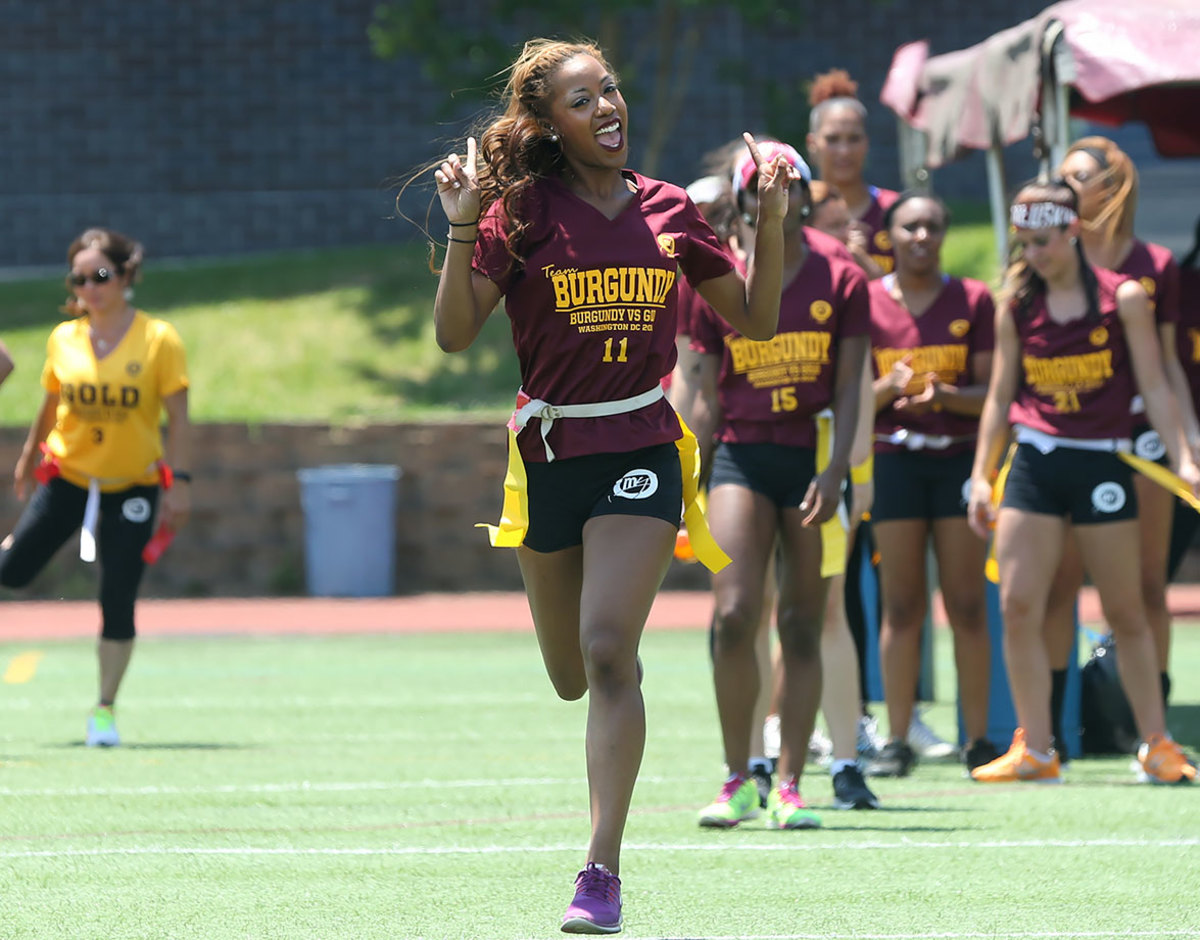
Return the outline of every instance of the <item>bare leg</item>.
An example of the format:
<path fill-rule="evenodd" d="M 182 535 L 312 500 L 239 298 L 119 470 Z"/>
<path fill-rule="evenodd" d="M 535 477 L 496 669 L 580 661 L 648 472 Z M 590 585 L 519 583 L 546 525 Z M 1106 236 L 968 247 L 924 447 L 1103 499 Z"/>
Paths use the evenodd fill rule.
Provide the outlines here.
<path fill-rule="evenodd" d="M 1068 526 L 1063 548 L 1063 557 L 1057 569 L 1047 601 L 1045 639 L 1050 665 L 1053 670 L 1067 670 L 1076 630 L 1076 603 L 1079 591 L 1084 582 L 1083 564 L 1073 527 Z"/>
<path fill-rule="evenodd" d="M 1086 568 L 1098 590 L 1103 610 L 1118 649 L 1118 671 L 1140 734 L 1144 739 L 1151 735 L 1166 733 L 1157 657 L 1152 634 L 1142 601 L 1137 521 L 1127 521 L 1075 527 Z"/>
<path fill-rule="evenodd" d="M 751 732 L 762 681 L 754 642 L 762 617 L 762 603 L 766 570 L 773 560 L 776 531 L 776 509 L 765 497 L 741 486 L 725 483 L 709 493 L 709 521 L 713 535 L 731 557 L 732 563 L 713 576 L 715 603 L 715 629 L 713 647 L 713 676 L 726 762 L 730 773 L 747 773 Z"/>
<path fill-rule="evenodd" d="M 1155 647 L 1159 672 L 1167 672 L 1169 664 L 1171 621 L 1166 595 L 1166 583 L 1171 530 L 1174 511 L 1174 497 L 1169 491 L 1140 474 L 1135 474 L 1134 480 L 1139 506 L 1139 530 L 1143 600 Z"/>
<path fill-rule="evenodd" d="M 844 574 L 828 579 L 828 592 L 820 644 L 823 681 L 822 685 L 821 704 L 832 742 L 834 760 L 855 760 L 857 756 L 857 725 L 861 704 L 857 650 L 849 626 L 846 614 L 844 588 Z"/>
<path fill-rule="evenodd" d="M 121 683 L 131 658 L 135 640 L 114 640 L 101 638 L 98 643 L 99 679 L 99 704 L 110 706 L 114 703 Z"/>
<path fill-rule="evenodd" d="M 671 559 L 676 529 L 661 519 L 610 515 L 592 518 L 583 529 L 583 582 L 580 600 L 579 639 L 589 691 L 586 746 L 592 829 L 587 861 L 605 865 L 613 874 L 619 874 L 621 841 L 644 748 L 645 714 L 637 666 L 637 652 L 645 622 Z"/>
<path fill-rule="evenodd" d="M 587 690 L 588 684 L 580 642 L 580 601 L 583 579 L 583 547 L 578 546 L 551 553 L 539 553 L 522 546 L 516 550 L 541 652 L 547 673 L 558 695 L 565 700 L 578 700 Z"/>
<path fill-rule="evenodd" d="M 959 695 L 968 744 L 987 736 L 991 651 L 991 643 L 987 621 L 985 576 L 986 544 L 971 531 L 964 516 L 934 520 L 933 539 L 939 574 L 939 584 L 953 636 Z"/>
<path fill-rule="evenodd" d="M 1043 633 L 1048 593 L 1060 559 L 1067 523 L 1060 517 L 1002 508 L 999 514 L 995 536 L 1004 629 L 1004 646 L 1006 667 L 1019 725 L 1025 730 L 1027 746 L 1034 751 L 1047 754 L 1051 747 L 1050 695 L 1051 691 L 1050 663 Z"/>
<path fill-rule="evenodd" d="M 777 619 L 783 665 L 784 686 L 780 711 L 782 750 L 778 777 L 782 781 L 791 776 L 799 777 L 802 772 L 822 693 L 821 635 L 829 581 L 820 577 L 821 545 L 819 530 L 801 525 L 802 514 L 797 508 L 783 511 L 783 558 Z"/>
<path fill-rule="evenodd" d="M 767 715 L 772 713 L 773 672 L 771 642 L 771 624 L 777 589 L 774 564 L 769 562 L 765 580 L 762 607 L 758 632 L 755 643 L 755 652 L 760 679 L 760 687 L 753 714 L 749 747 L 750 756 L 764 756 L 763 728 Z"/>
<path fill-rule="evenodd" d="M 882 602 L 882 621 L 880 629 L 880 654 L 886 705 L 889 721 L 889 738 L 905 741 L 913 713 L 920 670 L 920 648 L 921 632 L 928 609 L 926 560 L 926 548 L 930 524 L 924 519 L 880 521 L 873 526 L 880 555 L 879 573 Z"/>

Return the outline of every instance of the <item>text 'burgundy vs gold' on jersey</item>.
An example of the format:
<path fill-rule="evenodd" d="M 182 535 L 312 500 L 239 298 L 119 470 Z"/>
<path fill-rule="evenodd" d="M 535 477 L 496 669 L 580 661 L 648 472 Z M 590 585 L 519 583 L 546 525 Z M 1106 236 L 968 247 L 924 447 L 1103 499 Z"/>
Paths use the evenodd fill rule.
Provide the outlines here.
<path fill-rule="evenodd" d="M 718 392 L 722 420 L 716 436 L 722 442 L 779 444 L 806 447 L 815 446 L 816 430 L 812 417 L 832 403 L 838 352 L 841 339 L 868 335 L 870 319 L 867 280 L 856 264 L 829 256 L 813 248 L 805 233 L 810 251 L 798 273 L 783 288 L 777 333 L 771 340 L 755 341 L 742 336 L 708 309 L 698 311 L 694 321 L 691 347 L 704 354 L 719 355 Z"/>
<path fill-rule="evenodd" d="M 506 225 L 499 200 L 481 221 L 473 267 L 495 283 L 504 295 L 525 393 L 555 405 L 613 401 L 633 397 L 655 386 L 675 366 L 678 275 L 682 273 L 692 285 L 727 274 L 733 266 L 714 233 L 681 187 L 624 171 L 634 190 L 631 201 L 611 220 L 556 179 L 538 180 L 522 199 L 521 214 L 530 224 L 519 250 L 525 264 L 513 267 L 504 242 Z M 598 418 L 572 418 L 555 422 L 548 438 L 558 458 L 627 451 L 679 439 L 681 431 L 673 410 L 664 399 L 634 412 Z M 517 438 L 525 461 L 546 461 L 537 418 Z"/>
<path fill-rule="evenodd" d="M 1119 285 L 1130 278 L 1102 269 L 1094 269 L 1098 281 L 1099 317 L 1082 317 L 1067 323 L 1056 323 L 1049 315 L 1044 294 L 1035 297 L 1026 313 L 1013 312 L 1021 353 L 1020 381 L 1009 415 L 1010 424 L 1019 424 L 1056 436 L 1090 440 L 1131 437 L 1132 423 L 1129 406 L 1134 389 L 1134 376 L 1115 294 Z"/>
<path fill-rule="evenodd" d="M 917 395 L 924 389 L 928 373 L 935 373 L 939 381 L 958 387 L 975 384 L 980 378 L 972 374 L 971 364 L 974 354 L 992 352 L 995 343 L 994 304 L 986 284 L 972 279 L 957 279 L 946 276 L 940 293 L 927 310 L 917 318 L 891 295 L 890 277 L 870 283 L 872 364 L 875 378 L 891 372 L 894 364 L 908 356 L 914 376 L 902 395 Z M 874 433 L 887 437 L 902 429 L 927 435 L 965 438 L 978 433 L 978 418 L 941 410 L 914 415 L 889 404 L 876 414 Z M 879 453 L 905 450 L 904 445 L 877 441 L 874 449 Z M 972 449 L 974 445 L 968 440 L 937 452 L 944 455 Z"/>

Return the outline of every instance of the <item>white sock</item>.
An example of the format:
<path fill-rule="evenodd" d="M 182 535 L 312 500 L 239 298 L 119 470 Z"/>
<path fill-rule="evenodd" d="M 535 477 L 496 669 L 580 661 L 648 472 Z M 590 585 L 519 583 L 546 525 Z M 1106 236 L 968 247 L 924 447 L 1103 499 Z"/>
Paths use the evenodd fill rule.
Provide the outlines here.
<path fill-rule="evenodd" d="M 830 775 L 835 776 L 847 767 L 856 766 L 858 762 L 855 760 L 841 759 L 839 760 L 834 760 L 830 766 Z"/>

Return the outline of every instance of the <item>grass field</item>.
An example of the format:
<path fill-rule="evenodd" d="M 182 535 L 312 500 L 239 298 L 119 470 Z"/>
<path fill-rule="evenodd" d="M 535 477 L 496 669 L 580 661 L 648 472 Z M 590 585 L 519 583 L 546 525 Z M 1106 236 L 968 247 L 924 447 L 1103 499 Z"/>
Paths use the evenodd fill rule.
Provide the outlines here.
<path fill-rule="evenodd" d="M 444 355 L 434 341 L 431 310 L 436 284 L 423 242 L 399 245 L 351 248 L 171 265 L 149 260 L 135 299 L 140 307 L 175 324 L 188 349 L 193 420 L 204 422 L 273 422 L 306 421 L 348 424 L 385 420 L 447 420 L 468 412 L 497 419 L 507 414 L 520 379 L 507 321 L 501 310 L 491 317 L 468 352 Z M 19 366 L 0 393 L 0 426 L 27 426 L 42 397 L 39 380 L 47 336 L 59 319 L 65 292 L 60 276 L 0 282 L 0 306 L 5 318 L 0 334 Z M 977 206 L 955 207 L 957 221 L 943 251 L 945 266 L 952 274 L 992 278 L 992 231 Z"/>
<path fill-rule="evenodd" d="M 146 639 L 139 647 L 120 705 L 124 747 L 107 752 L 82 748 L 83 717 L 96 670 L 92 642 L 46 643 L 32 679 L 0 685 L 0 873 L 0 936 L 7 938 L 493 938 L 499 940 L 554 937 L 584 851 L 588 828 L 582 740 L 586 703 L 561 703 L 551 693 L 531 635 L 483 634 Z M 973 786 L 954 764 L 923 764 L 908 779 L 876 782 L 885 807 L 878 812 L 825 813 L 822 831 L 774 833 L 757 821 L 732 832 L 701 831 L 694 814 L 715 793 L 722 771 L 704 635 L 698 631 L 648 633 L 643 643 L 649 735 L 624 854 L 626 938 L 947 940 L 951 938 L 1200 937 L 1200 789 L 1135 786 L 1126 758 L 1075 760 L 1062 787 Z M 1177 629 L 1175 731 L 1194 748 L 1200 740 L 1200 625 Z M 938 630 L 939 692 L 954 685 L 947 631 Z M 829 776 L 816 770 L 803 780 L 809 801 L 828 808 Z M 943 734 L 951 734 L 952 703 L 942 700 L 927 716 Z M 0 667 L 34 647 L 9 645 Z"/>

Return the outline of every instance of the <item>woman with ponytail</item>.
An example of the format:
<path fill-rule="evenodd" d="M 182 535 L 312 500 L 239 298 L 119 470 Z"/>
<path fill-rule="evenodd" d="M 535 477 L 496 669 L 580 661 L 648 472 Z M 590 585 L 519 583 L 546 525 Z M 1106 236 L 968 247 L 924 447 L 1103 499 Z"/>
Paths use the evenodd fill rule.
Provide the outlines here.
<path fill-rule="evenodd" d="M 999 300 L 994 361 L 971 475 L 968 520 L 983 539 L 994 524 L 1007 671 L 1019 725 L 1008 753 L 970 772 L 980 782 L 1061 782 L 1060 760 L 1054 748 L 1049 707 L 1052 678 L 1045 634 L 1047 598 L 1071 528 L 1122 652 L 1120 676 L 1143 741 L 1138 753 L 1140 771 L 1150 782 L 1191 782 L 1197 771 L 1166 731 L 1153 640 L 1141 596 L 1137 533 L 1137 495 L 1128 461 L 1133 423 L 1128 402 L 1140 388 L 1148 417 L 1159 430 L 1183 482 L 1194 491 L 1200 486 L 1200 470 L 1182 442 L 1182 428 L 1169 391 L 1147 292 L 1137 281 L 1090 265 L 1082 249 L 1076 194 L 1064 181 L 1023 185 L 1011 206 L 1012 258 Z M 993 485 L 1011 431 L 1015 443 L 999 507 L 993 506 Z"/>
<path fill-rule="evenodd" d="M 1078 193 L 1080 221 L 1079 243 L 1089 264 L 1136 279 L 1147 293 L 1157 329 L 1168 385 L 1178 407 L 1186 437 L 1182 445 L 1196 455 L 1200 439 L 1191 389 L 1176 350 L 1180 300 L 1179 267 L 1166 247 L 1141 241 L 1133 235 L 1138 193 L 1138 174 L 1130 158 L 1111 140 L 1095 135 L 1074 142 L 1060 166 L 1061 177 Z M 1154 637 L 1164 709 L 1169 699 L 1169 656 L 1171 619 L 1166 597 L 1167 574 L 1174 501 L 1170 491 L 1140 473 L 1133 479 L 1137 494 L 1143 601 Z M 1084 579 L 1079 550 L 1070 538 L 1049 599 L 1047 623 L 1053 673 L 1052 702 L 1056 740 L 1063 741 L 1060 731 L 1068 662 L 1074 645 L 1076 597 Z M 1130 407 L 1134 416 L 1133 452 L 1140 457 L 1165 465 L 1167 451 L 1160 436 L 1147 419 L 1141 395 L 1135 395 Z"/>

